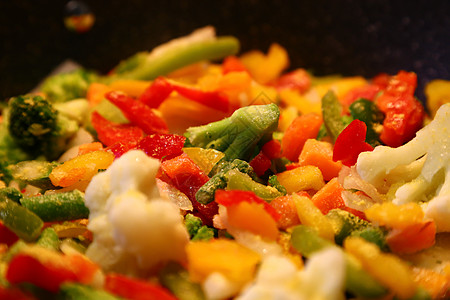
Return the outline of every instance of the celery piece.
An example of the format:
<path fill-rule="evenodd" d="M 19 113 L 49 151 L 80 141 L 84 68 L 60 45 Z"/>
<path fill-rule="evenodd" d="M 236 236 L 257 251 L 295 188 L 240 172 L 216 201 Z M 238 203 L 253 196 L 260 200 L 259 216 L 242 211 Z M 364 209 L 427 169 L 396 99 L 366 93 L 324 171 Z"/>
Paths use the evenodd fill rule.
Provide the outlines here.
<path fill-rule="evenodd" d="M 49 189 L 53 189 L 57 188 L 51 183 L 49 176 L 52 170 L 61 163 L 44 161 L 34 160 L 20 162 L 14 165 L 8 166 L 14 179 L 18 180 L 20 182 L 38 187 L 45 190 Z"/>
<path fill-rule="evenodd" d="M 152 80 L 161 75 L 165 75 L 179 68 L 204 60 L 215 60 L 223 58 L 230 55 L 236 54 L 239 50 L 239 42 L 236 38 L 229 36 L 224 36 L 213 40 L 197 41 L 171 49 L 152 59 L 140 59 L 135 68 L 134 68 L 111 77 L 114 79 L 118 79 L 114 77 L 127 79 L 144 80 Z"/>

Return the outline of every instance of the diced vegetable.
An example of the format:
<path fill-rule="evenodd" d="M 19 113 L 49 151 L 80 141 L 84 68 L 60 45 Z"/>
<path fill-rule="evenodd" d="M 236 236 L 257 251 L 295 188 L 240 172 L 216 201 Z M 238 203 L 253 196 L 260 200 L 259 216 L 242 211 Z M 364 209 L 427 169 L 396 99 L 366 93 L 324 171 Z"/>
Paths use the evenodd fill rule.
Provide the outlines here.
<path fill-rule="evenodd" d="M 5 226 L 7 227 L 12 231 L 19 237 L 26 241 L 31 242 L 35 240 L 40 234 L 43 224 L 42 219 L 38 217 L 35 213 L 11 200 L 7 199 L 0 199 L 0 218 Z"/>
<path fill-rule="evenodd" d="M 19 201 L 23 206 L 36 214 L 44 221 L 57 221 L 72 220 L 86 218 L 89 216 L 89 211 L 84 202 L 84 194 L 78 190 L 71 191 L 30 197 L 24 197 Z"/>
<path fill-rule="evenodd" d="M 288 194 L 294 193 L 300 191 L 310 190 L 314 190 L 318 191 L 325 185 L 322 174 L 319 168 L 315 166 L 308 165 L 306 166 L 300 167 L 277 174 L 277 178 L 279 183 L 286 188 Z"/>

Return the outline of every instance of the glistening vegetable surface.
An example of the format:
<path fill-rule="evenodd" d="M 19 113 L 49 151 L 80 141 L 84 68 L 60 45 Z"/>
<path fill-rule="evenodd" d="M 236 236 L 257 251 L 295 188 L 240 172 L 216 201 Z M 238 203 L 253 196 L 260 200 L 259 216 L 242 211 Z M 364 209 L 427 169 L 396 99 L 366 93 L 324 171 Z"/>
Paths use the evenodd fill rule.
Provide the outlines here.
<path fill-rule="evenodd" d="M 107 76 L 84 70 L 48 78 L 39 94 L 24 94 L 11 98 L 2 111 L 0 136 L 0 299 L 18 299 L 375 299 L 441 299 L 450 297 L 450 103 L 450 91 L 441 80 L 428 85 L 430 115 L 414 96 L 418 74 L 402 70 L 395 74 L 380 74 L 374 78 L 350 77 L 316 77 L 302 68 L 289 70 L 289 53 L 279 44 L 272 44 L 267 54 L 257 50 L 239 55 L 239 43 L 234 37 L 215 37 L 213 28 L 208 27 L 147 52 L 143 52 L 121 62 Z"/>

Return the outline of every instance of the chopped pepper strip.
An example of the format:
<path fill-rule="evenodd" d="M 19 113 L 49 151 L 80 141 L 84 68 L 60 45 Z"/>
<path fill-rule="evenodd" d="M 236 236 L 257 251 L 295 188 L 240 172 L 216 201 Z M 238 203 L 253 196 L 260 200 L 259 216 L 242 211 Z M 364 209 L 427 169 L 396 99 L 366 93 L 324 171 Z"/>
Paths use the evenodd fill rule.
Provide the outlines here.
<path fill-rule="evenodd" d="M 118 107 L 119 107 L 129 121 L 133 124 L 141 128 L 146 134 L 161 133 L 168 133 L 168 129 L 167 125 L 164 120 L 155 114 L 150 107 L 141 102 L 134 99 L 130 97 L 123 93 L 114 91 L 115 92 L 110 92 L 104 95 L 106 98 Z"/>
<path fill-rule="evenodd" d="M 142 129 L 136 126 L 129 124 L 119 124 L 112 122 L 108 120 L 98 113 L 95 110 L 92 114 L 91 121 L 93 126 L 97 133 L 98 139 L 106 146 L 110 146 L 114 144 L 119 142 L 125 144 L 136 143 L 145 135 Z"/>
<path fill-rule="evenodd" d="M 186 98 L 204 105 L 218 110 L 224 112 L 229 112 L 230 108 L 229 101 L 226 95 L 217 91 L 204 91 L 196 87 L 180 84 L 162 77 L 158 77 L 152 85 L 143 93 L 139 99 L 142 102 L 152 107 L 157 108 L 169 96 L 172 91 L 176 91 L 181 95 Z"/>
<path fill-rule="evenodd" d="M 333 151 L 333 161 L 342 161 L 343 164 L 347 166 L 351 166 L 355 164 L 357 160 L 358 156 L 361 152 L 370 151 L 374 150 L 372 146 L 365 142 L 366 135 L 366 131 L 367 127 L 365 123 L 359 120 L 353 120 L 339 135 L 336 140 Z"/>

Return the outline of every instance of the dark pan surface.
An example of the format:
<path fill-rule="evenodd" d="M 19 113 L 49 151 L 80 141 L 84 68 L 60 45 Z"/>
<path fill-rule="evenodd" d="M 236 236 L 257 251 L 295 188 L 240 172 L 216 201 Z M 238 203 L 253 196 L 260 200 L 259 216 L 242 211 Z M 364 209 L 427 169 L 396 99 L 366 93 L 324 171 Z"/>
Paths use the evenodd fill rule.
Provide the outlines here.
<path fill-rule="evenodd" d="M 235 35 L 240 39 L 243 51 L 254 49 L 266 51 L 271 42 L 278 42 L 287 49 L 291 58 L 291 67 L 304 67 L 318 75 L 333 74 L 373 76 L 380 72 L 396 73 L 400 68 L 417 72 L 419 76 L 418 97 L 423 98 L 421 91 L 425 82 L 435 78 L 450 79 L 450 0 L 388 1 L 360 1 L 356 0 L 336 1 L 166 1 L 148 1 L 86 0 L 97 18 L 94 27 L 85 34 L 72 33 L 65 28 L 63 22 L 63 9 L 66 2 L 59 0 L 22 1 L 0 1 L 1 16 L 0 21 L 0 98 L 4 99 L 30 90 L 57 65 L 66 59 L 71 58 L 86 67 L 106 72 L 120 60 L 141 50 L 149 49 L 172 38 L 187 34 L 196 28 L 208 25 L 215 26 L 219 35 Z"/>

